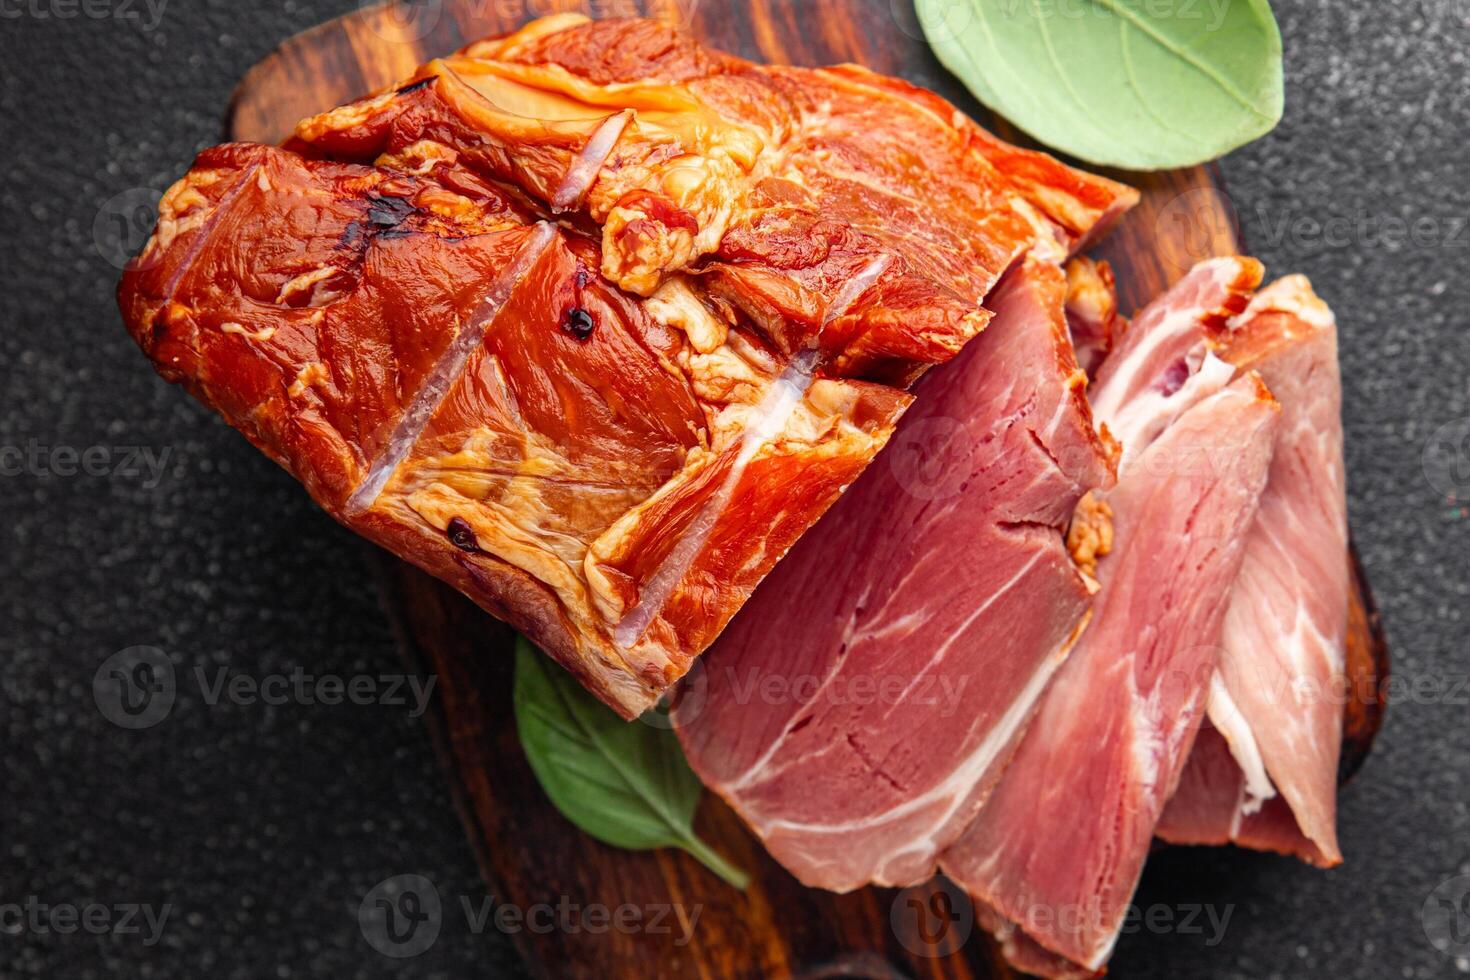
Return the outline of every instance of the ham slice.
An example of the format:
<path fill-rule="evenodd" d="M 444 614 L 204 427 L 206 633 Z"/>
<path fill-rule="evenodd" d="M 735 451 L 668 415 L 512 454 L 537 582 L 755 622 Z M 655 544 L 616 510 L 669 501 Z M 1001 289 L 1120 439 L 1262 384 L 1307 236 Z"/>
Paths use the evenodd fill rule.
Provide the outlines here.
<path fill-rule="evenodd" d="M 1235 325 L 1220 354 L 1239 369 L 1257 371 L 1284 408 L 1267 487 L 1248 539 L 1244 562 L 1226 615 L 1218 677 L 1211 694 L 1209 715 L 1215 730 L 1199 744 L 1157 831 L 1160 838 L 1179 843 L 1227 843 L 1294 854 L 1313 864 L 1328 866 L 1341 862 L 1335 831 L 1336 790 L 1345 693 L 1345 638 L 1348 592 L 1346 511 L 1335 322 L 1304 278 L 1292 275 L 1261 291 Z"/>
<path fill-rule="evenodd" d="M 904 886 L 931 876 L 938 855 L 967 825 L 1000 774 L 1040 697 L 1086 620 L 1091 590 L 1067 554 L 1062 530 L 1084 491 L 1111 483 L 1112 450 L 1095 433 L 1063 318 L 1065 280 L 1056 265 L 1034 257 L 1009 277 L 988 302 L 996 314 L 987 330 L 952 362 L 925 377 L 884 458 L 869 470 L 778 567 L 713 648 L 690 697 L 680 699 L 673 716 L 689 759 L 700 776 L 744 817 L 778 860 L 806 883 L 841 891 L 872 882 Z"/>
<path fill-rule="evenodd" d="M 1101 969 L 1112 949 L 1143 866 L 1156 821 L 1174 790 L 1202 717 L 1231 584 L 1238 572 L 1269 464 L 1280 409 L 1256 376 L 1229 381 L 1231 369 L 1217 369 L 1207 346 L 1259 280 L 1259 264 L 1238 258 L 1203 263 L 1139 315 L 1099 374 L 1093 408 L 1108 406 L 1100 421 L 1127 434 L 1117 487 L 1100 496 L 1112 515 L 1112 547 L 1097 559 L 1098 593 L 1091 623 L 1045 697 L 1014 759 L 976 820 L 943 856 L 942 869 L 970 892 L 1016 964 L 1057 977 Z"/>
<path fill-rule="evenodd" d="M 1274 793 L 1263 800 L 1249 791 L 1244 767 L 1236 758 L 1231 744 L 1211 716 L 1197 738 L 1177 788 L 1161 816 L 1154 835 L 1170 843 L 1192 845 L 1218 845 L 1231 844 L 1250 849 L 1294 856 L 1321 868 L 1337 864 L 1341 857 L 1330 858 L 1310 839 L 1304 835 L 1286 799 L 1268 782 L 1266 787 Z M 1221 709 L 1212 697 L 1208 710 L 1213 714 Z"/>
<path fill-rule="evenodd" d="M 1045 698 L 1014 760 L 977 820 L 944 855 L 943 869 L 981 903 L 1046 949 L 1088 970 L 1101 969 L 1112 949 L 1143 866 L 1157 817 L 1172 792 L 1200 722 L 1230 582 L 1240 567 L 1244 536 L 1265 479 L 1278 410 L 1263 386 L 1247 377 L 1206 398 L 1185 413 L 1123 472 L 1107 499 L 1114 515 L 1115 548 L 1098 563 L 1103 583 L 1091 624 Z"/>

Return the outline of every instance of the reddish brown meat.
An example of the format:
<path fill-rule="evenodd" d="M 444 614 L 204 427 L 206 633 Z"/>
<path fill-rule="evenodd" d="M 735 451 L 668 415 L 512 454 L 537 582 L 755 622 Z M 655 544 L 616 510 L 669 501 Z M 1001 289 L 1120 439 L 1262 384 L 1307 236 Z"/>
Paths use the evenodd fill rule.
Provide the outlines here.
<path fill-rule="evenodd" d="M 421 69 L 408 84 L 303 122 L 285 150 L 232 144 L 207 151 L 164 199 L 157 233 L 123 278 L 119 300 L 132 333 L 165 376 L 185 384 L 293 473 L 337 519 L 449 581 L 528 634 L 625 715 L 637 714 L 686 671 L 777 560 L 878 452 L 910 398 L 901 389 L 928 366 L 949 359 L 989 318 L 980 301 L 1017 256 L 1037 245 L 1057 251 L 1081 240 L 1133 200 L 1132 191 L 994 141 L 938 98 L 859 70 L 765 69 L 703 48 L 652 22 L 553 17 Z"/>

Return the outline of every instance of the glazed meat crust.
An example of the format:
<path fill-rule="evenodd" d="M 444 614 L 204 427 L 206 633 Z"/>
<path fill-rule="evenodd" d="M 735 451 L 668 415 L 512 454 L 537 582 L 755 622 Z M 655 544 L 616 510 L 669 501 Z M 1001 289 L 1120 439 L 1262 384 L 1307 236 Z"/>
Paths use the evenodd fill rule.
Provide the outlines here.
<path fill-rule="evenodd" d="M 232 143 L 205 151 L 162 201 L 158 230 L 120 283 L 119 301 L 130 331 L 164 377 L 184 385 L 292 473 L 334 518 L 454 585 L 528 635 L 625 717 L 639 714 L 686 671 L 781 556 L 873 459 L 911 398 L 904 388 L 930 365 L 949 359 L 988 321 L 982 299 L 1018 256 L 1038 248 L 1065 254 L 1134 200 L 1129 190 L 997 142 L 936 97 L 858 69 L 763 68 L 711 51 L 653 22 L 552 17 L 424 67 L 403 85 L 303 122 L 284 148 Z"/>

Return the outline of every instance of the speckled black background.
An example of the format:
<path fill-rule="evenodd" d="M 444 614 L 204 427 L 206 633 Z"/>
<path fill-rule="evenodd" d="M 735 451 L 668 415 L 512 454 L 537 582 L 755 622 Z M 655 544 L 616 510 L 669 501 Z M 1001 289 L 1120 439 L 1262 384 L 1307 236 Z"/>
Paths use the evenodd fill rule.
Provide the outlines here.
<path fill-rule="evenodd" d="M 167 2 L 158 18 L 141 0 L 90 0 L 91 17 L 65 0 L 3 0 L 0 4 L 0 447 L 104 447 L 113 470 L 129 445 L 169 454 L 161 474 L 59 475 L 64 461 L 0 476 L 4 547 L 0 551 L 0 767 L 0 903 L 170 903 L 161 939 L 45 932 L 0 916 L 0 977 L 514 976 L 521 968 L 503 936 L 475 936 L 452 915 L 434 948 L 413 961 L 387 960 L 363 941 L 356 914 L 366 890 L 391 873 L 421 872 L 447 897 L 484 893 L 422 723 L 401 706 L 207 704 L 192 671 L 227 666 L 255 677 L 301 670 L 350 676 L 400 672 L 387 624 L 376 603 L 367 547 L 317 512 L 294 483 L 205 410 L 156 378 L 124 333 L 112 300 L 117 270 L 97 248 L 96 218 L 121 191 L 166 187 L 217 134 L 233 82 L 280 39 L 355 6 L 350 0 Z M 1464 0 L 1277 0 L 1287 54 L 1287 112 L 1276 133 L 1228 157 L 1223 168 L 1250 243 L 1272 272 L 1305 271 L 1340 315 L 1352 524 L 1383 608 L 1399 674 L 1423 686 L 1394 705 L 1374 755 L 1341 806 L 1345 868 L 1322 874 L 1283 860 L 1226 851 L 1176 851 L 1154 860 L 1139 902 L 1233 905 L 1223 942 L 1184 932 L 1124 937 L 1113 972 L 1128 977 L 1440 977 L 1469 971 L 1426 939 L 1421 912 L 1437 884 L 1470 871 L 1470 745 L 1465 678 L 1470 522 L 1453 495 L 1470 502 L 1470 443 L 1458 443 L 1458 472 L 1423 458 L 1440 427 L 1470 417 L 1470 59 L 1470 8 Z M 179 678 L 178 700 L 163 723 L 137 732 L 110 724 L 93 700 L 92 677 L 107 656 L 137 644 L 167 650 Z M 1396 218 L 1421 231 L 1390 242 Z M 1314 223 L 1347 218 L 1330 237 Z"/>

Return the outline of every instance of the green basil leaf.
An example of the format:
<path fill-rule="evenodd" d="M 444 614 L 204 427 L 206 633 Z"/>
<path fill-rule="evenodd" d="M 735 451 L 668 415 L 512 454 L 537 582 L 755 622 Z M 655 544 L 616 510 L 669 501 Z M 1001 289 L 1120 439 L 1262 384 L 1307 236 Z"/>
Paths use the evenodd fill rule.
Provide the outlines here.
<path fill-rule="evenodd" d="M 702 788 L 672 731 L 622 719 L 579 685 L 571 675 L 535 650 L 525 638 L 517 638 L 513 699 L 518 736 L 536 777 L 555 807 L 575 825 L 604 843 L 631 850 L 670 846 L 685 850 L 734 887 L 745 889 L 749 875 L 726 860 L 695 835 L 692 824 Z"/>
<path fill-rule="evenodd" d="M 1266 0 L 915 0 L 919 23 L 940 60 L 985 104 L 1042 143 L 1092 163 L 1138 169 L 1185 167 L 1213 159 L 1270 131 L 1280 119 L 1283 103 L 1282 54 L 1279 30 Z"/>

